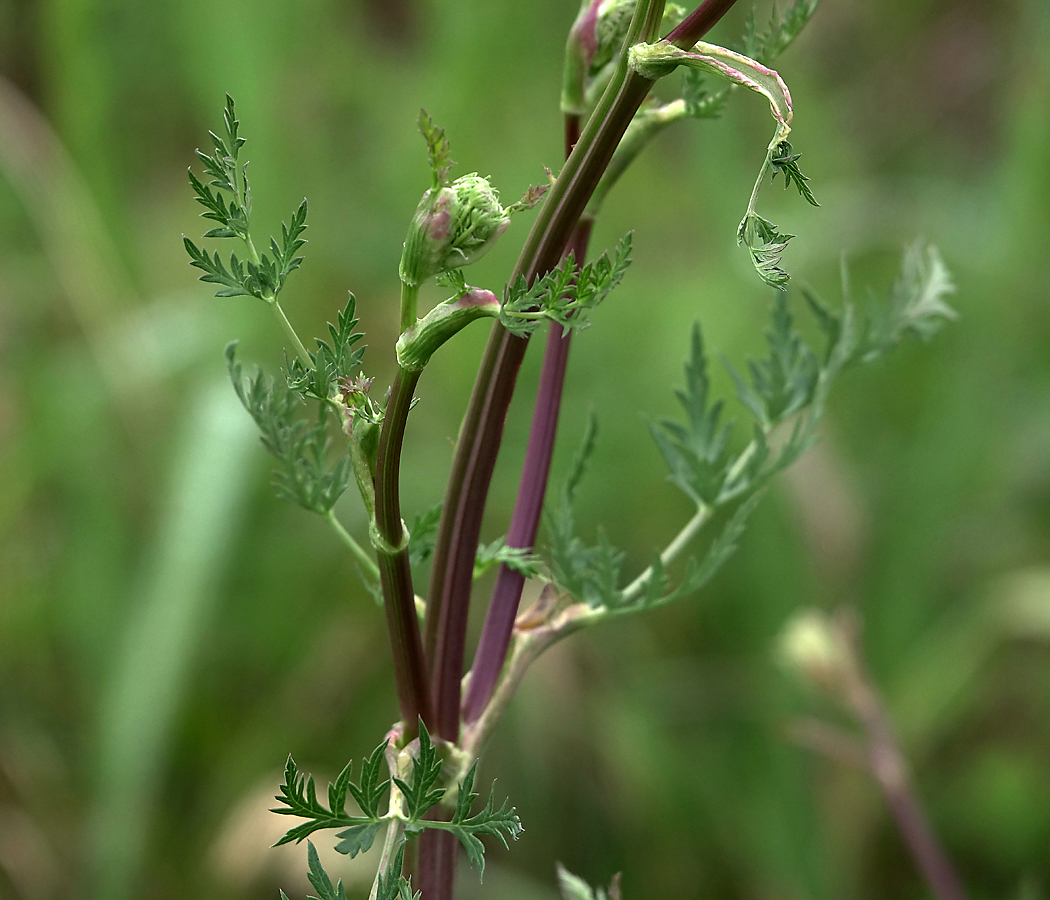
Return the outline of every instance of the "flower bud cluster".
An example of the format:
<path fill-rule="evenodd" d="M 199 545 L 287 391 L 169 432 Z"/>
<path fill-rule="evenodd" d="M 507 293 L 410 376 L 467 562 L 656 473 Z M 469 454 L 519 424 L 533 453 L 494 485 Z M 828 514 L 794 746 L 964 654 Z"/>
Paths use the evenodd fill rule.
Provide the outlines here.
<path fill-rule="evenodd" d="M 443 271 L 469 265 L 482 257 L 505 230 L 511 219 L 500 203 L 498 194 L 486 178 L 474 173 L 459 178 L 443 188 L 428 190 L 420 201 L 409 228 L 400 267 L 400 277 L 404 284 L 414 288 Z"/>

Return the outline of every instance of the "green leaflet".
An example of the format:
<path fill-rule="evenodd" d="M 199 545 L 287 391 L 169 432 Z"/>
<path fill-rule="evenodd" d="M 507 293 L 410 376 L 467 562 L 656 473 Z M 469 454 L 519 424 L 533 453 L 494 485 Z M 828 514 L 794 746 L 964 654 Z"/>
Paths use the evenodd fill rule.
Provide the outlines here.
<path fill-rule="evenodd" d="M 300 771 L 291 757 L 287 759 L 284 782 L 276 798 L 281 805 L 272 809 L 275 813 L 305 819 L 303 823 L 290 829 L 276 844 L 299 842 L 317 830 L 346 827 L 339 836 L 344 841 L 336 848 L 352 856 L 369 848 L 380 826 L 379 803 L 389 784 L 388 780 L 379 780 L 387 745 L 385 741 L 377 747 L 363 764 L 360 785 L 351 781 L 352 762 L 348 762 L 334 783 L 329 786 L 327 808 L 318 800 L 313 776 Z M 364 816 L 350 816 L 344 810 L 348 790 L 363 811 Z"/>
<path fill-rule="evenodd" d="M 417 121 L 418 128 L 427 143 L 428 157 L 433 176 L 432 188 L 437 190 L 449 183 L 448 173 L 455 163 L 451 158 L 451 149 L 443 128 L 437 127 L 427 112 L 421 109 Z"/>
<path fill-rule="evenodd" d="M 754 9 L 751 10 L 746 21 L 743 42 L 743 50 L 744 54 L 763 63 L 770 63 L 792 43 L 816 11 L 818 0 L 795 0 L 782 14 L 775 3 L 771 9 L 768 27 L 764 30 L 760 29 L 757 23 Z"/>
<path fill-rule="evenodd" d="M 217 252 L 211 254 L 183 236 L 184 245 L 192 265 L 205 273 L 198 280 L 220 286 L 215 297 L 253 296 L 270 303 L 275 302 L 289 275 L 300 267 L 304 257 L 297 255 L 306 242 L 301 236 L 305 229 L 308 205 L 304 198 L 291 217 L 290 224 L 281 224 L 281 242 L 271 236 L 268 252 L 256 253 L 250 234 L 252 198 L 247 176 L 247 163 L 240 160 L 238 153 L 247 140 L 241 137 L 233 99 L 227 94 L 224 116 L 224 136 L 209 131 L 215 150 L 211 155 L 196 151 L 208 180 L 206 184 L 189 171 L 188 176 L 197 200 L 205 209 L 201 216 L 219 224 L 203 234 L 204 238 L 241 238 L 249 252 L 249 259 L 243 260 L 231 252 L 228 269 Z"/>
<path fill-rule="evenodd" d="M 273 483 L 278 497 L 295 503 L 310 511 L 324 515 L 331 510 L 348 485 L 351 472 L 350 458 L 344 455 L 332 468 L 328 466 L 329 441 L 324 406 L 317 424 L 312 426 L 298 417 L 299 399 L 292 388 L 266 378 L 259 369 L 247 375 L 235 357 L 236 341 L 227 346 L 225 353 L 230 379 L 239 398 L 258 426 L 264 447 L 280 464 L 274 473 Z"/>
<path fill-rule="evenodd" d="M 506 329 L 517 336 L 529 335 L 546 319 L 555 322 L 565 329 L 582 329 L 588 327 L 590 312 L 619 284 L 631 262 L 632 232 L 628 232 L 618 243 L 612 255 L 607 251 L 597 258 L 581 266 L 577 265 L 574 255 L 570 252 L 559 265 L 530 286 L 521 274 L 514 283 L 506 286 L 499 313 L 499 320 Z"/>
<path fill-rule="evenodd" d="M 488 544 L 480 544 L 477 550 L 474 567 L 473 577 L 477 579 L 496 566 L 502 564 L 529 579 L 540 573 L 540 559 L 528 549 L 508 546 L 503 536 Z"/>

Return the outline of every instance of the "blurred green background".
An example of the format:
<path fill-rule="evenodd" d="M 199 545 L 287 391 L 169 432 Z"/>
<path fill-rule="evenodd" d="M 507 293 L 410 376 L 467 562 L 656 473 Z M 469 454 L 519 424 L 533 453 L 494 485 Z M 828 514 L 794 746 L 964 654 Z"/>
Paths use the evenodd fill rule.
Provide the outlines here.
<path fill-rule="evenodd" d="M 271 496 L 268 461 L 226 381 L 220 351 L 239 337 L 242 357 L 277 370 L 282 337 L 257 301 L 213 299 L 189 267 L 178 236 L 203 231 L 183 173 L 232 92 L 247 139 L 259 235 L 310 197 L 307 261 L 287 287 L 285 305 L 303 335 L 318 334 L 353 289 L 370 346 L 365 367 L 383 383 L 391 376 L 401 239 L 428 175 L 414 116 L 422 105 L 448 130 L 459 174 L 480 169 L 511 198 L 560 163 L 559 59 L 576 0 L 155 0 L 0 0 L 0 896 L 14 900 L 228 897 L 304 896 L 305 848 L 268 849 L 283 824 L 266 812 L 287 752 L 323 778 L 372 748 L 396 715 L 382 617 L 324 522 Z M 840 254 L 848 253 L 857 283 L 889 287 L 902 243 L 920 235 L 938 244 L 957 281 L 959 320 L 927 346 L 914 344 L 839 383 L 818 447 L 768 494 L 735 557 L 700 598 L 582 636 L 552 651 L 531 675 L 492 746 L 484 771 L 517 806 L 527 831 L 510 853 L 492 851 L 484 886 L 464 871 L 463 897 L 553 898 L 554 859 L 596 883 L 623 869 L 625 897 L 902 900 L 928 896 L 870 780 L 789 744 L 785 724 L 818 708 L 775 662 L 774 639 L 794 609 L 853 603 L 865 617 L 864 647 L 916 770 L 920 794 L 974 898 L 1050 897 L 1050 334 L 1045 274 L 1050 215 L 1050 7 L 1045 0 L 824 0 L 813 24 L 777 64 L 796 98 L 795 143 L 823 208 L 769 189 L 761 210 L 798 237 L 786 258 L 794 275 L 837 302 Z M 600 417 L 599 449 L 579 509 L 586 534 L 600 521 L 639 567 L 689 512 L 664 477 L 642 415 L 670 413 L 691 322 L 701 319 L 711 348 L 737 361 L 759 349 L 769 297 L 733 237 L 770 129 L 763 101 L 736 95 L 721 122 L 687 123 L 662 136 L 618 186 L 594 235 L 598 250 L 635 228 L 635 266 L 574 347 L 556 467 L 563 472 L 589 405 Z M 422 381 L 404 455 L 403 500 L 409 516 L 440 499 L 458 425 L 487 329 L 477 324 L 437 357 Z M 500 535 L 510 514 L 541 352 L 532 348 L 511 411 L 484 537 Z M 469 278 L 498 289 L 529 225 L 523 216 Z M 332 861 L 357 897 L 366 896 L 371 866 Z M 367 523 L 350 493 L 337 512 L 362 540 Z M 743 0 L 712 37 L 735 41 L 749 4 Z"/>

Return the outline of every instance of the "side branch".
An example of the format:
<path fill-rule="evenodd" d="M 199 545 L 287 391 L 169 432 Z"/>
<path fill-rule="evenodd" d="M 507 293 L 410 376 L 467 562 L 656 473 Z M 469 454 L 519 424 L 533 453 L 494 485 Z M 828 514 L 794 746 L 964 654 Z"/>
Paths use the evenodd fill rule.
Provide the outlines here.
<path fill-rule="evenodd" d="M 399 485 L 400 458 L 408 415 L 420 373 L 399 369 L 394 381 L 379 441 L 376 471 L 373 541 L 377 554 L 401 713 L 406 729 L 413 730 L 420 717 L 427 722 L 431 716 L 430 693 L 416 611 L 406 534 L 400 514 Z"/>

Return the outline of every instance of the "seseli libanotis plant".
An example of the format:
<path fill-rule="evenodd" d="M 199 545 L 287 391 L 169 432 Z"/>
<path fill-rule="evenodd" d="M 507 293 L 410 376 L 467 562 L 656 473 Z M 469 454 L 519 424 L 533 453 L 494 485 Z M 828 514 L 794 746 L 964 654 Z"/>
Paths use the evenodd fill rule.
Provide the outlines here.
<path fill-rule="evenodd" d="M 794 113 L 789 89 L 771 65 L 811 19 L 817 0 L 795 0 L 762 29 L 751 14 L 738 51 L 702 41 L 735 0 L 707 0 L 692 11 L 656 0 L 585 0 L 568 36 L 562 98 L 566 159 L 560 171 L 505 208 L 490 181 L 475 173 L 452 179 L 450 148 L 443 131 L 423 112 L 419 120 L 433 177 L 410 220 L 399 270 L 401 296 L 396 375 L 385 394 L 366 376 L 354 295 L 313 347 L 299 339 L 280 302 L 288 277 L 301 265 L 306 200 L 260 254 L 251 235 L 251 201 L 234 101 L 227 97 L 222 134 L 212 134 L 213 153 L 198 152 L 206 178 L 189 177 L 205 217 L 217 224 L 203 237 L 239 240 L 245 249 L 227 258 L 184 239 L 192 263 L 220 297 L 251 296 L 270 307 L 288 338 L 287 365 L 275 379 L 242 370 L 232 343 L 225 353 L 234 387 L 278 463 L 274 478 L 278 495 L 322 516 L 355 559 L 361 579 L 385 607 L 400 719 L 360 766 L 358 781 L 349 762 L 321 800 L 312 779 L 289 759 L 275 812 L 300 819 L 279 842 L 302 841 L 319 830 L 336 829 L 336 849 L 352 857 L 381 841 L 382 851 L 371 898 L 451 899 L 459 844 L 481 874 L 485 836 L 506 843 L 523 831 L 513 807 L 492 798 L 477 808 L 474 788 L 479 756 L 531 662 L 561 638 L 596 623 L 659 606 L 697 592 L 732 554 L 763 486 L 811 445 L 830 388 L 842 371 L 881 356 L 909 333 L 926 338 L 954 314 L 943 299 L 953 286 L 935 249 L 913 245 L 887 298 L 860 309 L 847 296 L 835 311 L 808 290 L 801 293 L 823 341 L 811 347 L 795 328 L 782 258 L 790 238 L 756 211 L 761 184 L 779 175 L 811 205 L 817 202 L 788 137 Z M 732 374 L 739 398 L 753 418 L 746 441 L 734 441 L 720 401 L 710 397 L 706 352 L 699 325 L 688 335 L 681 421 L 654 422 L 650 428 L 675 485 L 696 505 L 692 518 L 640 574 L 624 574 L 624 554 L 600 531 L 591 545 L 576 530 L 572 504 L 596 436 L 590 420 L 569 474 L 546 507 L 547 552 L 537 548 L 571 335 L 593 323 L 596 307 L 620 283 L 630 263 L 631 235 L 587 262 L 591 226 L 618 178 L 658 132 L 678 121 L 716 119 L 740 87 L 762 95 L 774 116 L 774 138 L 758 153 L 759 174 L 736 232 L 762 281 L 778 289 L 767 334 L 768 354 Z M 405 526 L 399 489 L 402 443 L 418 385 L 431 357 L 476 319 L 491 319 L 491 334 L 461 428 L 444 503 Z M 531 336 L 546 327 L 547 344 L 517 501 L 505 538 L 479 546 L 482 514 L 518 371 Z M 517 211 L 539 209 L 505 285 L 472 286 L 464 270 L 503 236 Z M 469 600 L 476 577 L 499 566 L 473 663 L 464 678 Z M 337 519 L 333 506 L 353 482 L 371 522 L 367 541 L 353 537 Z M 345 897 L 342 885 L 332 883 L 309 843 L 309 878 L 321 900 Z M 448 288 L 448 298 L 420 316 L 418 289 L 431 278 Z M 517 609 L 527 578 L 544 585 L 532 609 Z M 679 97 L 660 97 L 664 76 L 683 68 Z M 422 591 L 415 574 L 430 559 L 430 584 Z M 569 895 L 579 880 L 562 872 L 561 887 Z M 316 411 L 302 418 L 304 401 Z"/>

